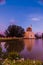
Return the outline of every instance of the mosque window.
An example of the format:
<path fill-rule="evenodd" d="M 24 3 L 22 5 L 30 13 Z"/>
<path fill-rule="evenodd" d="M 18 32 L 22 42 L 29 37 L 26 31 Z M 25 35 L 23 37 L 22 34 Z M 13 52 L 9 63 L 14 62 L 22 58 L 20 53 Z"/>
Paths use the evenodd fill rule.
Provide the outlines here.
<path fill-rule="evenodd" d="M 31 36 L 32 38 L 32 35 Z"/>

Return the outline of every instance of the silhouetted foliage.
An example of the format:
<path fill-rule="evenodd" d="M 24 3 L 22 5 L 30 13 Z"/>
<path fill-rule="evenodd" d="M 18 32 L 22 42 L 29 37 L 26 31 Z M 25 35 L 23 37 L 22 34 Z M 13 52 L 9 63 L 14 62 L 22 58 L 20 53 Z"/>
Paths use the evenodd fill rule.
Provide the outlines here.
<path fill-rule="evenodd" d="M 19 60 L 20 56 L 17 52 L 10 52 L 8 55 L 8 59 L 13 60 L 13 59 L 17 60 L 17 57 Z"/>
<path fill-rule="evenodd" d="M 23 37 L 24 35 L 24 29 L 20 26 L 15 25 L 12 25 L 8 26 L 8 27 L 6 31 L 5 30 L 5 35 L 8 37 L 15 37 L 13 36 L 18 37 Z"/>
<path fill-rule="evenodd" d="M 43 32 L 42 34 L 42 39 L 43 37 Z"/>
<path fill-rule="evenodd" d="M 41 39 L 43 37 L 39 36 L 41 35 L 35 34 L 35 38 L 37 39 Z"/>
<path fill-rule="evenodd" d="M 0 59 L 2 56 L 2 48 L 0 46 Z"/>
<path fill-rule="evenodd" d="M 5 32 L 7 38 L 8 37 L 23 37 L 24 35 L 24 29 L 20 26 L 14 25 L 10 25 Z M 24 47 L 24 43 L 23 40 L 13 40 L 15 41 L 6 42 L 5 47 L 6 47 L 8 52 L 17 51 L 17 52 L 21 51 Z"/>
<path fill-rule="evenodd" d="M 2 34 L 0 34 L 0 37 L 6 37 Z"/>
<path fill-rule="evenodd" d="M 35 34 L 35 38 L 38 38 L 38 36 L 39 35 Z"/>

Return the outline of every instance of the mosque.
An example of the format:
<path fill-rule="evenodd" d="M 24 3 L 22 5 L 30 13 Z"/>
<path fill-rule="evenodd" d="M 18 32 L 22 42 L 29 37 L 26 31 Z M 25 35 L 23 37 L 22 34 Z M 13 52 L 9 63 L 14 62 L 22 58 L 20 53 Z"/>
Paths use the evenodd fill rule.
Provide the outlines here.
<path fill-rule="evenodd" d="M 25 34 L 24 33 L 24 38 L 35 38 L 35 35 L 33 31 L 32 30 L 32 26 L 31 26 L 27 28 Z"/>

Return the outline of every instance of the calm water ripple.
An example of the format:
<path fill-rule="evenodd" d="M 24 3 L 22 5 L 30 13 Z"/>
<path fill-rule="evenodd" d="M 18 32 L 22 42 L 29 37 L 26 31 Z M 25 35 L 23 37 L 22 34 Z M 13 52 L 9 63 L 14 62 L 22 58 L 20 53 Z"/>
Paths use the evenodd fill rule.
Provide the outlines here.
<path fill-rule="evenodd" d="M 43 60 L 43 40 L 41 39 L 35 39 L 37 40 L 33 39 L 27 39 L 29 40 L 24 40 L 25 46 L 23 50 L 22 52 L 21 50 L 21 56 L 25 58 L 25 59 L 29 58 L 30 59 L 34 59 Z"/>

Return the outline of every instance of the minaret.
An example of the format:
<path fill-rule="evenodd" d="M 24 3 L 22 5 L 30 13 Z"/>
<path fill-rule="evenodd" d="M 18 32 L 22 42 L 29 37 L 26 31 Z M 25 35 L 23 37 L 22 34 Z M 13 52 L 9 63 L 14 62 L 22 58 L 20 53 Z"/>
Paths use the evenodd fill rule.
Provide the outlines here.
<path fill-rule="evenodd" d="M 32 24 L 30 26 L 32 29 Z"/>
<path fill-rule="evenodd" d="M 28 31 L 32 32 L 32 25 L 30 26 L 25 30 Z"/>
<path fill-rule="evenodd" d="M 30 26 L 32 32 L 32 23 Z"/>

